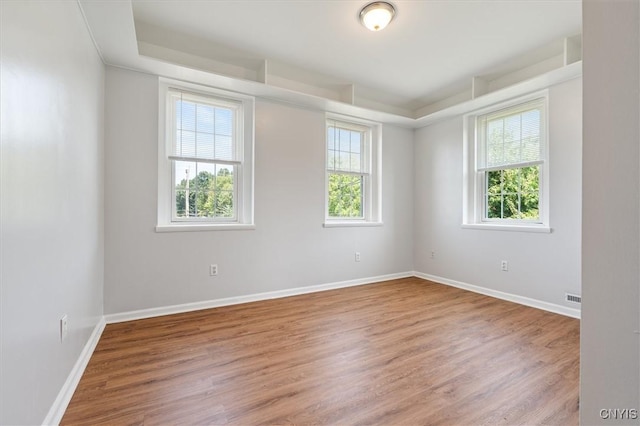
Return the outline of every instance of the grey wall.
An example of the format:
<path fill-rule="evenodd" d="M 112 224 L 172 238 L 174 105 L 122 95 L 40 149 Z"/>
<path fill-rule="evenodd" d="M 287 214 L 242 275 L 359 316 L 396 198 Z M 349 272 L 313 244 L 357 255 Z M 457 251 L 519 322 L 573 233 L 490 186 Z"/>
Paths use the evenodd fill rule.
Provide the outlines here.
<path fill-rule="evenodd" d="M 103 135 L 104 67 L 95 50 L 76 2 L 62 1 L 34 2 L 1 1 L 1 119 L 0 320 L 0 424 L 37 424 L 43 421 L 103 311 Z M 64 314 L 69 316 L 69 336 L 60 343 L 59 320 Z"/>
<path fill-rule="evenodd" d="M 158 133 L 158 82 L 157 77 L 107 66 L 106 102 L 105 249 L 105 313 L 114 313 L 272 291 L 409 271 L 413 270 L 412 237 L 413 209 L 413 130 L 383 126 L 383 227 L 341 228 L 323 228 L 324 208 L 325 113 L 261 100 L 256 101 L 255 176 L 255 230 L 156 233 Z M 219 264 L 219 276 L 209 277 L 210 263 Z M 354 251 L 361 251 L 362 262 L 354 262 Z"/>
<path fill-rule="evenodd" d="M 640 8 L 638 0 L 619 0 L 615 2 L 584 0 L 583 5 L 584 34 L 583 38 L 584 117 L 583 166 L 583 222 L 582 265 L 583 311 L 581 327 L 581 422 L 586 425 L 597 424 L 638 424 L 638 419 L 604 420 L 600 417 L 600 409 L 640 409 L 640 355 L 637 331 L 640 327 L 640 273 L 639 269 L 640 251 L 640 132 L 639 128 L 640 108 L 640 37 L 639 24 Z"/>
<path fill-rule="evenodd" d="M 462 229 L 463 151 L 463 118 L 457 117 L 416 131 L 415 162 L 415 217 L 414 238 L 416 271 L 444 278 L 554 304 L 576 308 L 564 300 L 565 291 L 580 294 L 581 170 L 581 79 L 575 79 L 550 88 L 549 96 L 550 225 L 554 231 L 550 234 L 491 230 Z M 501 260 L 509 261 L 509 271 L 503 273 L 500 269 Z M 435 257 L 431 259 L 431 251 L 435 251 Z"/>

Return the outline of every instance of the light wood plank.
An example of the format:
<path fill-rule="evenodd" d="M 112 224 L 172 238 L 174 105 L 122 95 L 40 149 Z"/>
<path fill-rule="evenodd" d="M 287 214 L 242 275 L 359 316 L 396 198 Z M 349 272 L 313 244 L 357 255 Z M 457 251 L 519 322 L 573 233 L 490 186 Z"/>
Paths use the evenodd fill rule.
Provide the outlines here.
<path fill-rule="evenodd" d="M 496 424 L 578 424 L 579 321 L 412 277 L 388 282 L 116 324 L 107 326 L 63 419 L 62 425 L 135 424 L 418 424 L 441 425 Z"/>

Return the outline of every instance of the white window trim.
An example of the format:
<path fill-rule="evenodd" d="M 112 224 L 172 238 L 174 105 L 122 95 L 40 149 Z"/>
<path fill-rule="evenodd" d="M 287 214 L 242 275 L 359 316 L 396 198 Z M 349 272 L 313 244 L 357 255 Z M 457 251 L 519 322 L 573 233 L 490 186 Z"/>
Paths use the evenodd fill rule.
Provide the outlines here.
<path fill-rule="evenodd" d="M 327 112 L 325 122 L 324 151 L 325 160 L 324 167 L 325 173 L 324 198 L 324 221 L 323 226 L 327 228 L 346 227 L 363 227 L 382 226 L 382 186 L 381 182 L 382 174 L 381 148 L 382 144 L 382 125 L 375 122 Z M 366 134 L 365 139 L 367 145 L 365 149 L 367 153 L 366 158 L 369 174 L 364 201 L 364 218 L 335 218 L 329 217 L 328 209 L 329 203 L 328 195 L 329 187 L 328 153 L 327 142 L 327 133 L 330 121 L 336 121 L 343 125 L 350 126 L 355 130 L 364 130 Z"/>
<path fill-rule="evenodd" d="M 462 229 L 472 229 L 548 233 L 552 231 L 549 221 L 549 111 L 548 90 L 543 90 L 505 102 L 497 104 L 466 114 L 463 118 L 463 198 L 462 202 L 463 216 Z M 535 222 L 526 220 L 499 219 L 495 220 L 484 220 L 483 216 L 484 210 L 484 182 L 477 170 L 478 142 L 476 119 L 480 116 L 503 109 L 514 107 L 539 99 L 543 99 L 543 148 L 544 156 L 542 160 L 539 186 L 541 191 L 539 215 L 541 220 Z"/>
<path fill-rule="evenodd" d="M 255 229 L 254 218 L 254 129 L 255 103 L 254 97 L 199 85 L 160 77 L 159 82 L 158 139 L 158 199 L 156 232 L 176 232 Z M 167 115 L 168 111 L 168 93 L 170 89 L 175 89 L 193 93 L 198 95 L 234 101 L 242 104 L 243 113 L 240 118 L 243 137 L 242 147 L 238 147 L 242 153 L 242 164 L 237 166 L 239 170 L 236 180 L 237 217 L 233 221 L 197 219 L 193 220 L 174 220 L 172 203 L 174 188 L 172 160 L 169 158 L 171 154 L 171 140 L 168 133 Z"/>

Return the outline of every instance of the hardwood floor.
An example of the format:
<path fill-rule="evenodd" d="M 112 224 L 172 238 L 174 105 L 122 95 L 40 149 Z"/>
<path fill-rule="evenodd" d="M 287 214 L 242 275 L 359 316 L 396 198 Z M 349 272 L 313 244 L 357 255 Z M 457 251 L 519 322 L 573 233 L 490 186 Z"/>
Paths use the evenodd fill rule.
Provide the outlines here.
<path fill-rule="evenodd" d="M 131 424 L 342 424 L 410 424 L 433 425 L 530 424 L 578 425 L 579 320 L 573 319 L 414 278 L 409 278 L 376 284 L 116 324 L 107 325 L 62 421 L 62 425 Z"/>

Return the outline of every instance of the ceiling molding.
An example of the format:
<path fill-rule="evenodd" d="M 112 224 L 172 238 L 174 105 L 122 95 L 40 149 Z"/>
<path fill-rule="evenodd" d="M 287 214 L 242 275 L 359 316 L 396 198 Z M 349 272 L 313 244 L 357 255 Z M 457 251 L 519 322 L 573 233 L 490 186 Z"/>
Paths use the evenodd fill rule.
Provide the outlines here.
<path fill-rule="evenodd" d="M 412 128 L 423 126 L 553 85 L 581 75 L 580 36 L 572 36 L 528 54 L 539 62 L 532 63 L 521 58 L 514 60 L 509 72 L 499 72 L 470 78 L 467 82 L 457 84 L 464 89 L 429 103 L 412 101 L 408 108 L 406 98 L 381 91 L 267 58 L 251 52 L 233 49 L 189 35 L 172 32 L 152 24 L 135 21 L 131 1 L 110 1 L 78 0 L 91 34 L 105 64 L 251 95 L 265 99 Z"/>

